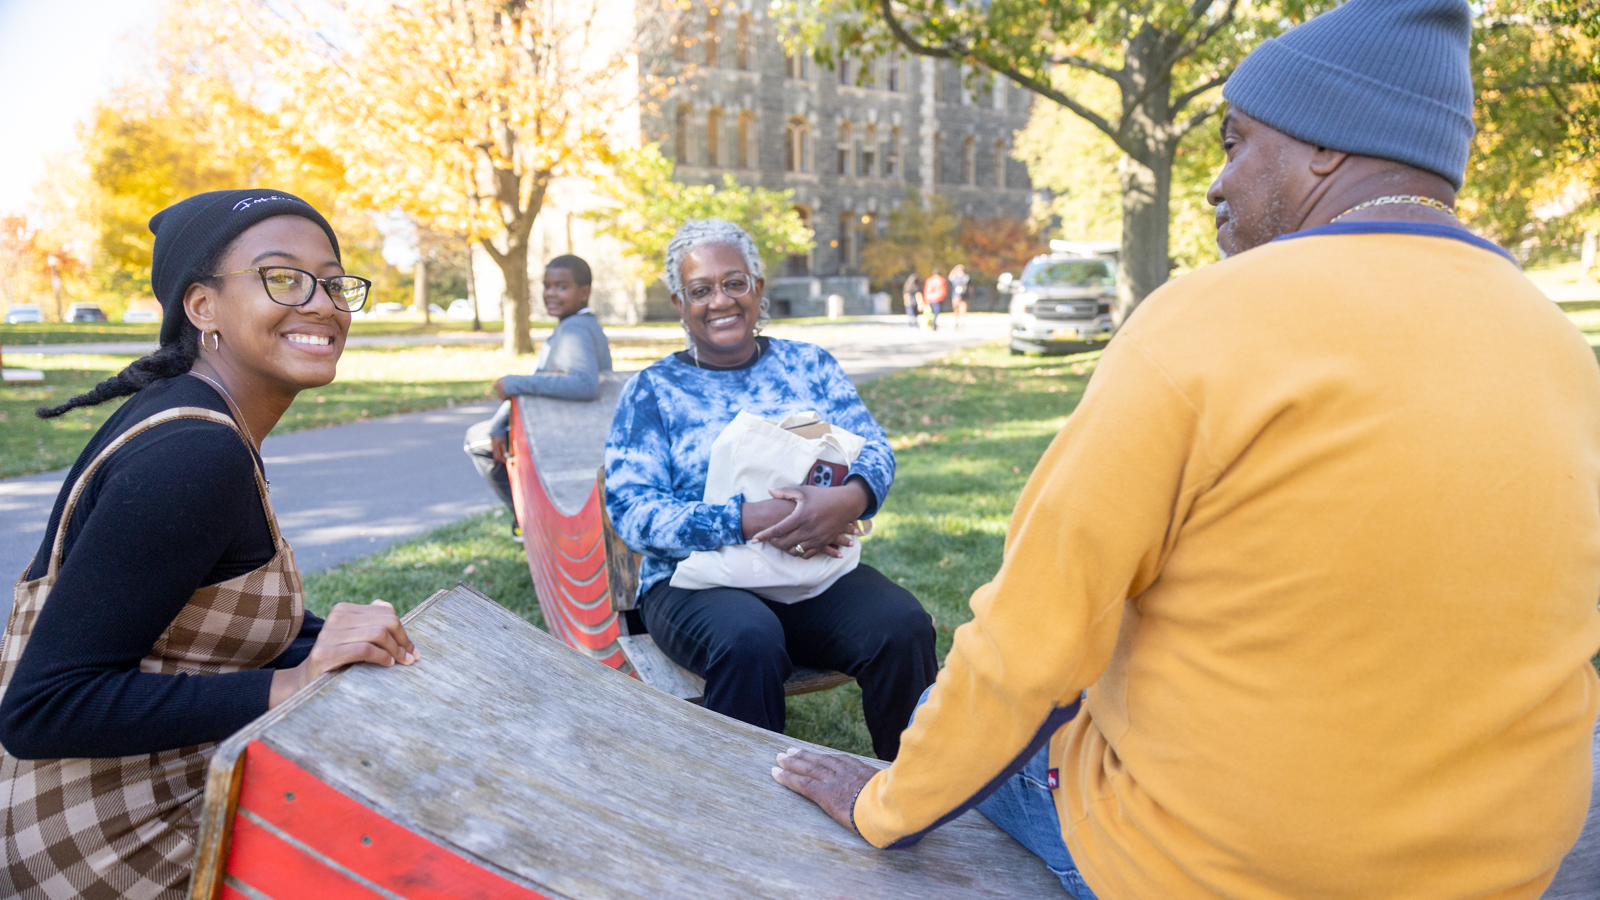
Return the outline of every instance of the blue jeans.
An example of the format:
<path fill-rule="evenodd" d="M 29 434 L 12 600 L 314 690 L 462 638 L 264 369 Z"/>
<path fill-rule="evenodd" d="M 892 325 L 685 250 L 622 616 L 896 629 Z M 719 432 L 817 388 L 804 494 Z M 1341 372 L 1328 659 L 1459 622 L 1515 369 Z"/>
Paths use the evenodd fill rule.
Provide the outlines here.
<path fill-rule="evenodd" d="M 1059 817 L 1047 779 L 1049 766 L 1047 745 L 991 795 L 977 805 L 977 809 L 994 824 L 1043 860 L 1052 873 L 1056 875 L 1069 894 L 1078 900 L 1098 900 L 1081 875 L 1064 842 Z M 933 689 L 930 685 L 918 702 L 918 706 L 925 702 Z"/>

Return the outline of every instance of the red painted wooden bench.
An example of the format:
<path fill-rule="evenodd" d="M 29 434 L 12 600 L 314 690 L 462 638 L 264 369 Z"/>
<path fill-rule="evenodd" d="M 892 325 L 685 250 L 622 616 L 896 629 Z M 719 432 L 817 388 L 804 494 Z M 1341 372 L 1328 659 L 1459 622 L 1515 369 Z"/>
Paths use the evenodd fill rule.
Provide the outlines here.
<path fill-rule="evenodd" d="M 632 674 L 671 695 L 698 703 L 704 688 L 703 679 L 669 661 L 629 613 L 635 606 L 638 581 L 638 558 L 615 533 L 604 507 L 604 445 L 618 397 L 629 376 L 625 373 L 601 373 L 601 397 L 589 404 L 535 397 L 518 397 L 513 404 L 509 473 L 518 516 L 523 528 L 526 554 L 546 626 L 553 635 L 590 658 Z M 798 667 L 784 686 L 789 695 L 831 688 L 852 680 L 841 673 Z"/>

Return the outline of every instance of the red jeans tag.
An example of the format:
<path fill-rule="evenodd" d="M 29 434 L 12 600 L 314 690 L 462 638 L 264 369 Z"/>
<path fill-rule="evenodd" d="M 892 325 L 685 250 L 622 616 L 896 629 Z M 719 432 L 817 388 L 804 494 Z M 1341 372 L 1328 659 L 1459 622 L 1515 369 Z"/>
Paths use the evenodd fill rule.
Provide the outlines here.
<path fill-rule="evenodd" d="M 1046 774 L 1046 786 L 1051 790 L 1057 789 L 1059 785 L 1059 769 L 1055 768 L 1049 768 Z"/>

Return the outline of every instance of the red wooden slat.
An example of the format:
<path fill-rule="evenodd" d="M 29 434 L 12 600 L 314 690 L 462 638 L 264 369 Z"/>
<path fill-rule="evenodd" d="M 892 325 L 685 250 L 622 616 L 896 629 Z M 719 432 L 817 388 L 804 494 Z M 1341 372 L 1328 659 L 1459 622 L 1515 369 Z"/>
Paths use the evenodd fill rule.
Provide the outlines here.
<path fill-rule="evenodd" d="M 571 517 L 561 513 L 546 494 L 521 428 L 520 408 L 513 406 L 510 472 L 514 503 L 524 530 L 526 555 L 547 629 L 566 644 L 616 669 L 626 664 L 617 641 L 621 629 L 611 605 L 606 575 L 600 490 L 595 485 L 584 507 Z"/>
<path fill-rule="evenodd" d="M 227 873 L 247 885 L 276 898 L 337 898 L 341 900 L 385 900 L 381 896 L 301 851 L 243 816 L 235 820 Z"/>
<path fill-rule="evenodd" d="M 412 900 L 550 900 L 545 896 L 514 883 L 393 822 L 323 782 L 259 741 L 247 746 L 239 805 L 321 854 L 378 885 Z M 274 895 L 282 898 L 316 896 L 303 892 Z M 239 816 L 236 828 L 248 821 Z"/>

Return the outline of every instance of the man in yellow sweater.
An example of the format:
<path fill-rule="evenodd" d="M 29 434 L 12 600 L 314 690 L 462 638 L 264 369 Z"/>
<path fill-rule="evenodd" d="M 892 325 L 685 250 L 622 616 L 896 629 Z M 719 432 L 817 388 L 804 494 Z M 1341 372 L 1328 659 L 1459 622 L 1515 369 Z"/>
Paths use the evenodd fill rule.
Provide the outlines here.
<path fill-rule="evenodd" d="M 1590 797 L 1590 735 L 1600 701 L 1591 658 L 1600 642 L 1600 369 L 1586 341 L 1501 249 L 1466 232 L 1450 212 L 1472 135 L 1466 0 L 1352 0 L 1256 49 L 1228 81 L 1222 139 L 1228 161 L 1210 191 L 1226 259 L 1155 291 L 1109 345 L 1079 407 L 1034 470 L 1013 515 L 1001 570 L 972 596 L 973 621 L 959 628 L 946 664 L 886 771 L 827 754 L 785 753 L 773 774 L 880 848 L 901 848 L 974 805 L 1046 860 L 1078 900 L 1538 898 L 1579 833 Z"/>

